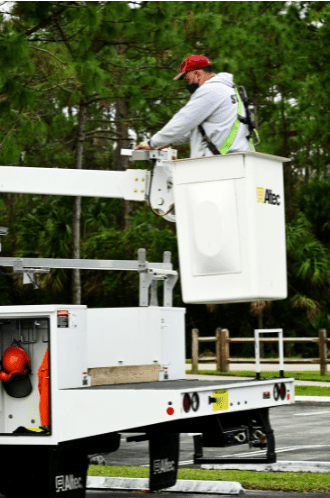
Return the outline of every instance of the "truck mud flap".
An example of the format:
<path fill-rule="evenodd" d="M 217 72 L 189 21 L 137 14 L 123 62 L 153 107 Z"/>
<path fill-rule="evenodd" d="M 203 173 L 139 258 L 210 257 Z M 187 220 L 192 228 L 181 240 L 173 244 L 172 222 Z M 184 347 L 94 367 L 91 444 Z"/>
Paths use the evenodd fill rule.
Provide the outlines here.
<path fill-rule="evenodd" d="M 87 455 L 78 448 L 70 444 L 64 444 L 60 446 L 3 446 L 2 448 L 7 460 L 2 467 L 0 475 L 0 490 L 7 498 L 53 498 L 57 497 L 78 498 L 85 498 L 86 494 L 86 477 L 88 465 Z M 20 463 L 19 474 L 13 473 L 13 464 L 24 455 L 24 460 Z"/>
<path fill-rule="evenodd" d="M 50 494 L 51 497 L 59 496 L 77 498 L 84 498 L 86 490 L 86 480 L 88 464 L 86 453 L 79 451 L 79 447 L 71 446 L 64 444 L 63 447 L 57 447 L 53 452 L 51 456 L 51 468 L 50 475 L 51 479 Z"/>
<path fill-rule="evenodd" d="M 150 491 L 156 491 L 176 485 L 177 476 L 179 453 L 179 433 L 168 433 L 162 432 L 161 427 L 155 432 L 149 433 L 149 446 L 150 468 L 150 481 L 149 483 Z"/>

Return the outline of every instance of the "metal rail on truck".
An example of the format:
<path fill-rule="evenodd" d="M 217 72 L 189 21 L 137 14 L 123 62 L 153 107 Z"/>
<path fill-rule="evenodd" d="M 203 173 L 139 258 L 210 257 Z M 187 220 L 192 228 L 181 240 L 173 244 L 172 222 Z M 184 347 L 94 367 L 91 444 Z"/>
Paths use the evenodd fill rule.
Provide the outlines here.
<path fill-rule="evenodd" d="M 33 284 L 35 289 L 37 289 L 36 275 L 39 273 L 44 273 L 56 268 L 71 269 L 114 270 L 139 271 L 140 281 L 139 290 L 140 294 L 139 301 L 140 306 L 149 306 L 149 290 L 151 288 L 150 305 L 158 306 L 157 291 L 157 281 L 164 281 L 164 294 L 163 305 L 171 308 L 173 299 L 173 289 L 178 279 L 178 272 L 174 270 L 171 261 L 171 251 L 164 251 L 164 258 L 162 263 L 151 263 L 146 260 L 146 251 L 143 247 L 138 250 L 138 261 L 126 260 L 101 260 L 79 259 L 41 258 L 26 258 L 0 257 L 0 266 L 13 268 L 13 274 L 23 275 L 23 284 Z"/>

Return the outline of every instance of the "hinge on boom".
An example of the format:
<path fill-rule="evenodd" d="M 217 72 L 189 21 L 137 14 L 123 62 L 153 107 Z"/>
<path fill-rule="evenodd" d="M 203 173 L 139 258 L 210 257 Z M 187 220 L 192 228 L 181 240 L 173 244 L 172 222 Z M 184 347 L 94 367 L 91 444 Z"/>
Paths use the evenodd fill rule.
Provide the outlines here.
<path fill-rule="evenodd" d="M 130 157 L 130 160 L 137 161 L 137 160 L 152 161 L 154 166 L 151 171 L 146 173 L 146 199 L 149 206 L 156 215 L 163 217 L 168 221 L 175 222 L 174 196 L 173 189 L 172 167 L 170 162 L 177 158 L 177 151 L 171 147 L 160 150 L 143 150 L 121 149 L 121 155 Z"/>

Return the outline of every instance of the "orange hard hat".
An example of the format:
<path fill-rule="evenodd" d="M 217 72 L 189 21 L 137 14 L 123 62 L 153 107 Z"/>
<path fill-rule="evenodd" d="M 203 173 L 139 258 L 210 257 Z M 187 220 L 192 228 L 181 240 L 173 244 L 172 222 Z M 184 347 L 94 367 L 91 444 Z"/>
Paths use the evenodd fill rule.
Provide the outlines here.
<path fill-rule="evenodd" d="M 3 371 L 0 372 L 0 381 L 4 382 L 4 386 L 5 390 L 10 396 L 18 398 L 24 397 L 30 394 L 32 387 L 28 374 L 31 372 L 31 361 L 26 351 L 16 346 L 10 346 L 5 351 L 2 360 L 2 365 Z"/>
<path fill-rule="evenodd" d="M 31 362 L 29 357 L 27 353 L 22 349 L 16 346 L 9 346 L 5 351 L 2 360 L 2 365 L 5 372 L 10 375 L 9 379 L 14 373 L 18 373 L 22 375 L 25 375 L 31 371 Z"/>

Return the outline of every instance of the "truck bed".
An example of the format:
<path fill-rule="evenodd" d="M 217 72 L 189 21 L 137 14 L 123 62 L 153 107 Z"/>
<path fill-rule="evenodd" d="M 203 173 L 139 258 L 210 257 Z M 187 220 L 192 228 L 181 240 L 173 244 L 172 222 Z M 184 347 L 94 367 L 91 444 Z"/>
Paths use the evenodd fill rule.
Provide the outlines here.
<path fill-rule="evenodd" d="M 205 380 L 191 379 L 88 386 L 55 390 L 53 395 L 55 400 L 54 405 L 62 408 L 53 412 L 52 425 L 52 434 L 43 440 L 44 444 L 57 444 L 61 442 L 113 432 L 138 431 L 136 429 L 173 421 L 183 422 L 205 416 L 238 412 L 286 405 L 294 402 L 294 379 L 286 377 L 275 377 L 260 380 L 252 379 Z M 27 437 L 20 436 L 15 438 L 9 435 L 3 438 L 3 444 L 27 444 Z M 29 435 L 29 444 L 40 444 L 41 439 Z M 183 427 L 187 430 L 189 424 L 184 423 Z M 196 432 L 194 429 L 187 432 Z M 186 406 L 187 401 L 190 407 Z"/>

